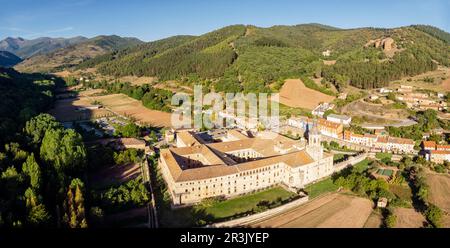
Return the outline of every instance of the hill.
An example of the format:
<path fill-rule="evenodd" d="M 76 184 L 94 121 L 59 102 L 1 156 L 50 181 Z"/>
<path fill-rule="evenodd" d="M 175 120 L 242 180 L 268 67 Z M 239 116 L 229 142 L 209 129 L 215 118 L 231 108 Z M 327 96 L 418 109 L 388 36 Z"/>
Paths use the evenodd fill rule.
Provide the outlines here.
<path fill-rule="evenodd" d="M 369 28 L 341 29 L 319 24 L 303 24 L 292 26 L 275 26 L 267 28 L 239 25 L 228 26 L 199 36 L 178 36 L 144 44 L 85 61 L 77 67 L 81 69 L 95 67 L 98 73 L 119 77 L 124 76 L 143 76 L 158 77 L 161 81 L 178 80 L 190 85 L 194 82 L 211 82 L 216 91 L 270 92 L 269 85 L 276 82 L 281 86 L 284 79 L 291 78 L 310 77 L 323 78 L 324 85 L 334 85 L 340 92 L 349 85 L 361 88 L 371 88 L 384 87 L 391 81 L 437 69 L 438 64 L 450 67 L 450 47 L 446 40 L 449 33 L 427 26 L 413 26 L 390 29 Z"/>
<path fill-rule="evenodd" d="M 68 38 L 55 38 L 43 37 L 35 39 L 28 40 L 20 37 L 16 38 L 9 37 L 5 39 L 0 41 L 0 50 L 10 52 L 21 58 L 25 59 L 37 54 L 43 54 L 51 52 L 57 49 L 63 48 L 72 45 L 85 41 L 87 38 L 79 36 L 78 37 Z"/>
<path fill-rule="evenodd" d="M 113 35 L 111 36 L 98 36 L 76 44 L 63 48 L 61 48 L 49 53 L 36 55 L 29 58 L 18 64 L 15 68 L 20 71 L 29 72 L 52 72 L 61 68 L 71 67 L 80 63 L 88 59 L 93 58 L 120 49 L 122 49 L 142 43 L 141 41 L 135 38 L 124 38 Z"/>
<path fill-rule="evenodd" d="M 5 67 L 11 67 L 21 62 L 22 60 L 22 59 L 11 53 L 6 51 L 0 51 L 0 66 Z"/>

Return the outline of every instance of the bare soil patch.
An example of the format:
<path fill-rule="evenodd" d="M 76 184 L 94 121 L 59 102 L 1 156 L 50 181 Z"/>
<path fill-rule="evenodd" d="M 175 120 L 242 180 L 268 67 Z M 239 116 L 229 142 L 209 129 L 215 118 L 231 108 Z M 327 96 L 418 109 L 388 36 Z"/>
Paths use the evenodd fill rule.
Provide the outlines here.
<path fill-rule="evenodd" d="M 57 100 L 54 105 L 54 109 L 49 110 L 49 114 L 53 115 L 57 120 L 63 122 L 85 120 L 93 119 L 97 118 L 115 115 L 105 108 L 98 109 L 79 111 L 80 107 L 92 106 L 91 101 L 90 101 L 84 97 L 82 98 L 77 98 Z"/>
<path fill-rule="evenodd" d="M 442 174 L 433 173 L 429 173 L 426 177 L 427 178 L 427 182 L 430 188 L 429 195 L 429 201 L 448 213 L 450 213 L 450 176 Z"/>
<path fill-rule="evenodd" d="M 395 227 L 398 228 L 419 228 L 423 227 L 426 222 L 426 220 L 424 216 L 419 212 L 412 208 L 394 208 L 394 213 L 397 217 L 397 219 Z"/>
<path fill-rule="evenodd" d="M 450 77 L 448 78 L 442 82 L 442 86 L 445 91 L 450 91 Z"/>
<path fill-rule="evenodd" d="M 313 200 L 308 203 L 288 212 L 261 222 L 254 226 L 267 227 L 296 228 L 303 227 L 308 228 L 312 227 L 329 228 L 360 228 L 364 226 L 372 212 L 373 204 L 370 200 L 345 194 L 334 193 Z"/>
<path fill-rule="evenodd" d="M 382 216 L 378 213 L 374 211 L 373 210 L 371 214 L 364 225 L 364 228 L 380 228 L 382 224 Z"/>
<path fill-rule="evenodd" d="M 100 186 L 106 186 L 112 184 L 116 184 L 123 183 L 136 178 L 141 174 L 140 164 L 129 164 L 127 165 L 117 165 L 111 166 L 102 170 L 101 170 L 90 177 L 90 182 L 95 185 Z"/>
<path fill-rule="evenodd" d="M 114 94 L 110 95 L 89 97 L 89 98 L 100 102 L 108 109 L 117 114 L 135 118 L 138 122 L 143 123 L 149 124 L 160 127 L 167 127 L 171 126 L 171 115 L 170 113 L 154 110 L 149 109 L 143 106 L 141 102 L 123 94 Z"/>
<path fill-rule="evenodd" d="M 279 100 L 281 103 L 290 107 L 299 108 L 303 108 L 313 110 L 320 102 L 331 102 L 335 97 L 324 94 L 320 92 L 306 87 L 303 82 L 299 79 L 289 79 L 285 81 L 285 82 L 279 93 Z"/>
<path fill-rule="evenodd" d="M 450 68 L 445 67 L 440 65 L 437 70 L 428 72 L 412 77 L 407 77 L 400 80 L 395 81 L 390 84 L 391 87 L 400 87 L 398 86 L 403 85 L 416 86 L 414 87 L 438 91 L 436 92 L 450 91 Z M 432 83 L 423 81 L 426 78 L 432 78 L 435 80 Z"/>

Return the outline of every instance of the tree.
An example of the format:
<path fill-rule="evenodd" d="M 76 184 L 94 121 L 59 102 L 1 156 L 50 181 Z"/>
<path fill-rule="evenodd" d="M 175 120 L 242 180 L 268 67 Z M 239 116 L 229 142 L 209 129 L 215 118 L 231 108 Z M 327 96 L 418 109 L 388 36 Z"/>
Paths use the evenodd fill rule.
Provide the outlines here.
<path fill-rule="evenodd" d="M 72 179 L 67 191 L 66 199 L 63 204 L 64 212 L 63 222 L 70 228 L 87 228 L 87 222 L 85 216 L 84 198 L 83 194 L 84 190 L 84 183 L 78 178 L 74 178 L 76 179 Z"/>
<path fill-rule="evenodd" d="M 30 185 L 31 185 L 33 189 L 38 190 L 40 186 L 41 182 L 41 171 L 39 166 L 36 161 L 33 152 L 32 154 L 28 156 L 26 162 L 23 163 L 22 170 L 30 179 Z"/>
<path fill-rule="evenodd" d="M 120 135 L 124 137 L 130 137 L 135 138 L 140 136 L 140 127 L 138 126 L 134 123 L 129 123 L 123 126 L 118 126 L 116 129 L 116 134 Z"/>
<path fill-rule="evenodd" d="M 44 113 L 34 117 L 30 120 L 26 122 L 25 126 L 24 131 L 32 140 L 32 143 L 37 144 L 41 143 L 41 142 L 44 137 L 46 131 L 52 129 L 61 129 L 62 125 L 58 122 L 56 120 L 54 117 L 48 114 Z"/>
<path fill-rule="evenodd" d="M 41 204 L 31 208 L 28 215 L 27 220 L 30 224 L 34 226 L 38 226 L 47 225 L 50 221 L 51 217 L 50 215 L 43 204 Z"/>
<path fill-rule="evenodd" d="M 425 215 L 428 221 L 435 227 L 440 227 L 443 214 L 442 210 L 436 206 L 432 204 L 430 204 L 425 212 Z"/>
<path fill-rule="evenodd" d="M 397 216 L 390 211 L 389 212 L 386 218 L 385 219 L 385 223 L 386 227 L 391 228 L 393 228 L 396 224 L 397 220 Z"/>
<path fill-rule="evenodd" d="M 45 133 L 40 150 L 41 159 L 46 163 L 54 167 L 57 172 L 62 173 L 62 172 L 73 173 L 81 172 L 86 166 L 86 150 L 83 143 L 81 135 L 70 129 L 66 130 L 58 129 L 50 129 Z"/>

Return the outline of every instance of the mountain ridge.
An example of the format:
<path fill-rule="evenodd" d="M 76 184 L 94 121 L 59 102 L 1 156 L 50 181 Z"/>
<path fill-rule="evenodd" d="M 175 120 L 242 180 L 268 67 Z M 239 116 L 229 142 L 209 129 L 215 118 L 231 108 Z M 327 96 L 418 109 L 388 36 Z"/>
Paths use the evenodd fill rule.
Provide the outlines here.
<path fill-rule="evenodd" d="M 369 27 L 345 29 L 315 23 L 292 25 L 277 25 L 265 28 L 249 25 L 231 25 L 197 36 L 175 36 L 118 49 L 82 59 L 65 67 L 76 69 L 95 68 L 98 73 L 117 77 L 128 76 L 147 76 L 156 77 L 163 81 L 168 80 L 179 80 L 187 84 L 197 80 L 211 86 L 218 91 L 230 90 L 235 91 L 271 91 L 269 85 L 287 78 L 312 77 L 322 78 L 325 85 L 332 84 L 339 90 L 349 85 L 361 88 L 369 88 L 384 87 L 389 81 L 433 70 L 439 65 L 450 66 L 450 49 L 447 38 L 449 34 L 434 27 L 415 25 L 393 28 L 383 28 Z"/>

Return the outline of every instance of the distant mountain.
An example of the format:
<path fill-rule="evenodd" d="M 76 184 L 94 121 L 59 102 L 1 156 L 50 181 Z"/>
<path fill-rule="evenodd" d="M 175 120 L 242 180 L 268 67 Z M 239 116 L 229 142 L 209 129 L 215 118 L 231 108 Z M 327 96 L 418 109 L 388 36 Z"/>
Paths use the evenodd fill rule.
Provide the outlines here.
<path fill-rule="evenodd" d="M 116 50 L 123 49 L 140 44 L 143 42 L 135 38 L 125 38 L 114 35 L 110 36 L 106 36 L 102 35 L 76 43 L 76 44 L 61 48 L 48 53 L 35 55 L 25 60 L 14 68 L 20 71 L 31 72 L 50 72 L 74 66 L 84 61 Z"/>
<path fill-rule="evenodd" d="M 55 38 L 43 37 L 35 39 L 29 40 L 21 38 L 13 38 L 9 37 L 1 41 L 0 42 L 0 50 L 10 52 L 24 59 L 25 59 L 37 54 L 44 54 L 49 52 L 85 41 L 87 38 L 80 36 L 70 38 Z"/>
<path fill-rule="evenodd" d="M 427 26 L 413 26 L 390 29 L 372 28 L 341 29 L 319 24 L 303 24 L 292 26 L 275 26 L 267 28 L 241 25 L 228 26 L 199 36 L 178 36 L 139 45 L 131 49 L 126 49 L 98 57 L 81 63 L 78 68 L 96 67 L 98 73 L 115 76 L 154 76 L 163 81 L 176 79 L 189 83 L 195 81 L 210 81 L 217 91 L 245 91 L 249 92 L 270 91 L 273 83 L 289 77 L 322 77 L 325 85 L 333 84 L 339 91 L 349 85 L 361 88 L 373 88 L 386 86 L 388 82 L 407 76 L 411 76 L 436 69 L 438 64 L 450 66 L 450 47 L 447 42 L 449 34 L 441 30 Z"/>
<path fill-rule="evenodd" d="M 0 67 L 11 67 L 21 62 L 22 60 L 22 59 L 11 53 L 6 51 L 0 51 Z"/>

